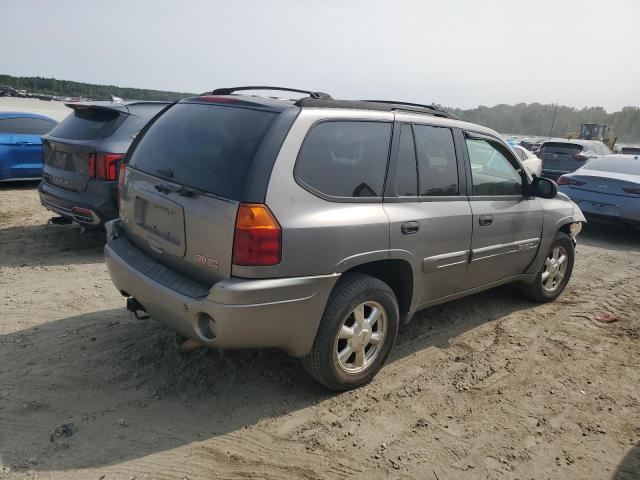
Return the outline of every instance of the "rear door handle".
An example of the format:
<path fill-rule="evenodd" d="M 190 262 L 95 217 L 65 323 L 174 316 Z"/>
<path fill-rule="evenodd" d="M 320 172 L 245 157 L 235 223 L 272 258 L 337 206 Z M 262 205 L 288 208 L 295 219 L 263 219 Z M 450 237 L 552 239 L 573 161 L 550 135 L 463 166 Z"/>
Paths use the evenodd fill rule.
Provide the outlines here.
<path fill-rule="evenodd" d="M 404 223 L 401 226 L 401 230 L 403 234 L 414 234 L 418 232 L 420 228 L 420 223 L 416 221 L 412 221 Z"/>
<path fill-rule="evenodd" d="M 487 226 L 492 224 L 493 220 L 493 216 L 491 215 L 480 215 L 479 218 L 479 224 L 482 226 Z"/>

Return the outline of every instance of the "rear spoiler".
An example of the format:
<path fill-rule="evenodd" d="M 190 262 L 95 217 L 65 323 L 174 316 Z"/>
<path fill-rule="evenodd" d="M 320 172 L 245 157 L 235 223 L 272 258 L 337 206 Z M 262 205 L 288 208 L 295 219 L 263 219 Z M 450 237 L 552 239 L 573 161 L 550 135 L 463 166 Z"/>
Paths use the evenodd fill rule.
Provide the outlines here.
<path fill-rule="evenodd" d="M 65 102 L 65 106 L 72 109 L 77 110 L 99 109 L 103 110 L 114 111 L 119 113 L 130 114 L 129 110 L 127 106 L 123 104 L 108 102 L 101 102 L 81 101 L 79 102 Z"/>

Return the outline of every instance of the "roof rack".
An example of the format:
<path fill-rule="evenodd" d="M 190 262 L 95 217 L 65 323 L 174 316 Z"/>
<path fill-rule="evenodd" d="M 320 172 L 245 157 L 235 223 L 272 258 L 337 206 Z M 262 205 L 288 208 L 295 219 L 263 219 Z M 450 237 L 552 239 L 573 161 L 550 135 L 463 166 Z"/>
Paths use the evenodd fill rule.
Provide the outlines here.
<path fill-rule="evenodd" d="M 237 91 L 258 90 L 263 90 L 284 91 L 308 94 L 310 98 L 319 99 L 329 99 L 333 98 L 329 94 L 322 92 L 303 90 L 284 87 L 266 86 L 243 86 L 239 87 L 218 88 L 206 94 L 215 95 L 229 95 Z"/>
<path fill-rule="evenodd" d="M 404 111 L 423 114 L 452 119 L 459 120 L 456 115 L 441 108 L 435 105 L 426 105 L 404 102 L 384 100 L 346 100 L 324 99 L 302 98 L 295 103 L 296 106 L 302 107 L 333 108 L 362 109 L 367 110 L 390 111 Z"/>

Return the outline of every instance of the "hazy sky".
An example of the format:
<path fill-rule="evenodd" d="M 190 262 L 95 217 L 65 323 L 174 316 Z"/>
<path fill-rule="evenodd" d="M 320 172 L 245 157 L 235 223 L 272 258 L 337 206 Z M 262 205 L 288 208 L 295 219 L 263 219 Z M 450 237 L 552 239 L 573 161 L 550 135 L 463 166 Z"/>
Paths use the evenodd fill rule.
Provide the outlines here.
<path fill-rule="evenodd" d="M 465 108 L 502 103 L 557 102 L 578 107 L 600 105 L 611 111 L 626 105 L 640 105 L 640 0 L 393 0 L 323 1 L 284 0 L 262 1 L 147 0 L 109 1 L 71 0 L 0 0 L 0 73 L 22 76 L 40 76 L 122 86 L 198 92 L 221 86 L 256 84 L 280 85 L 324 91 L 341 98 L 380 98 L 440 104 Z"/>

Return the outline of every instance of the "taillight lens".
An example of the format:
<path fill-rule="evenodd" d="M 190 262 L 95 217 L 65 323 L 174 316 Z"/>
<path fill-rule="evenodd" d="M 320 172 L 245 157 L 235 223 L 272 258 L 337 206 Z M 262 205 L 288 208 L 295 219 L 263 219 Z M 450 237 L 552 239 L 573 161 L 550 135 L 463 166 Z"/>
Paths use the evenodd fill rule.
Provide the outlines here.
<path fill-rule="evenodd" d="M 557 185 L 565 185 L 580 186 L 585 185 L 586 182 L 579 181 L 565 176 L 560 176 L 557 180 Z"/>
<path fill-rule="evenodd" d="M 124 154 L 106 153 L 94 153 L 89 155 L 88 163 L 89 171 L 89 176 L 93 178 L 116 181 L 118 178 L 117 172 L 120 160 L 124 159 Z"/>
<path fill-rule="evenodd" d="M 121 163 L 119 167 L 118 182 L 118 207 L 120 204 L 121 200 L 120 200 L 122 189 L 123 184 L 127 166 L 126 163 Z"/>
<path fill-rule="evenodd" d="M 588 157 L 581 154 L 576 154 L 572 156 L 573 159 L 581 161 L 585 161 L 589 159 Z"/>
<path fill-rule="evenodd" d="M 281 228 L 267 207 L 262 204 L 240 204 L 236 220 L 232 262 L 236 265 L 251 266 L 268 266 L 280 263 L 281 257 Z"/>
<path fill-rule="evenodd" d="M 636 195 L 640 195 L 640 187 L 632 187 L 630 188 L 623 188 L 624 191 L 631 194 Z"/>

